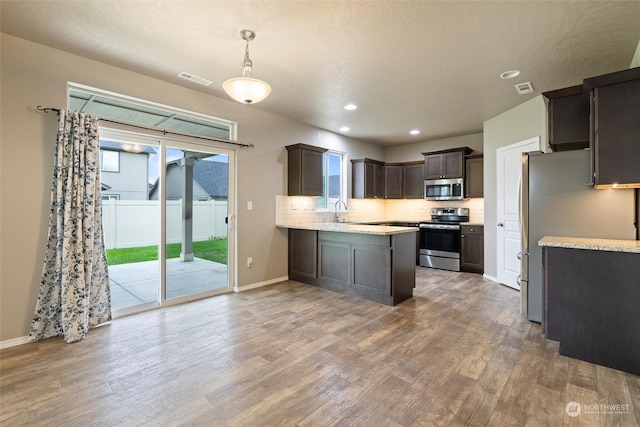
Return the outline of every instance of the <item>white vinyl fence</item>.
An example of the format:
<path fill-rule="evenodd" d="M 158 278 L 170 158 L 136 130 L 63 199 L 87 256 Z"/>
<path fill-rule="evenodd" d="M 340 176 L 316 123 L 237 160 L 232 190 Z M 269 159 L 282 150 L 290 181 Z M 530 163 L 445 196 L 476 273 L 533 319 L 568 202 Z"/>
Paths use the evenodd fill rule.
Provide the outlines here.
<path fill-rule="evenodd" d="M 160 206 L 158 201 L 134 200 L 103 200 L 103 224 L 106 249 L 123 248 L 157 245 L 159 241 L 160 231 L 159 225 L 160 215 Z M 193 201 L 193 241 L 203 241 L 212 238 L 220 238 L 227 237 L 227 227 L 225 220 L 227 213 L 227 201 Z M 180 243 L 182 231 L 182 201 L 167 201 L 167 243 Z"/>

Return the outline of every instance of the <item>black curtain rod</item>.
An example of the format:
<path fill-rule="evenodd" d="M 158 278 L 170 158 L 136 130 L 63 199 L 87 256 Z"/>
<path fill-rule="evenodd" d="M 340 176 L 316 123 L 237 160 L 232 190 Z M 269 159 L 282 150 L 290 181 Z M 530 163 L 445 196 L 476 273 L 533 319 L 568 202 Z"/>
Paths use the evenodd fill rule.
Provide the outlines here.
<path fill-rule="evenodd" d="M 61 110 L 56 108 L 50 107 L 46 107 L 46 108 L 39 105 L 36 108 L 37 111 L 45 112 L 46 113 L 51 111 L 60 112 Z"/>
<path fill-rule="evenodd" d="M 170 131 L 163 129 L 155 128 L 134 124 L 127 122 L 123 122 L 110 119 L 99 118 L 99 121 L 112 123 L 134 128 L 157 132 L 162 132 L 163 135 L 171 135 L 180 136 L 211 141 L 234 145 L 245 148 L 254 148 L 255 144 L 244 144 L 237 142 L 219 138 L 202 136 Z M 49 107 L 43 107 L 38 105 L 35 110 L 47 113 L 51 111 L 58 112 L 58 114 L 61 110 L 57 108 Z"/>

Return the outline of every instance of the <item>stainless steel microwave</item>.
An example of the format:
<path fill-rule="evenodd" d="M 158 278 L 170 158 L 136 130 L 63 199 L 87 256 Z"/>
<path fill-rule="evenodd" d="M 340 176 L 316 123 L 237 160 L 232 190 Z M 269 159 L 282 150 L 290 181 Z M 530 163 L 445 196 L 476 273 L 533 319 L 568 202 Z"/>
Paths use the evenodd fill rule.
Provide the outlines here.
<path fill-rule="evenodd" d="M 463 178 L 447 178 L 449 179 L 425 180 L 424 183 L 424 198 L 427 200 L 464 200 L 463 183 Z"/>

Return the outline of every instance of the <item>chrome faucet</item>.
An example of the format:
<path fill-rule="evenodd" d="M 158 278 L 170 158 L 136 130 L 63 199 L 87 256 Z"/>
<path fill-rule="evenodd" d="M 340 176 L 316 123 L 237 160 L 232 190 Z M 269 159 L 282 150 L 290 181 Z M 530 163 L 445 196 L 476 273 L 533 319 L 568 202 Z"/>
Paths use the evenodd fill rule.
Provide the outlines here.
<path fill-rule="evenodd" d="M 346 211 L 348 208 L 345 202 L 340 199 L 338 199 L 338 200 L 335 204 L 334 218 L 334 222 L 339 222 L 338 210 L 340 203 L 344 207 L 344 211 Z"/>

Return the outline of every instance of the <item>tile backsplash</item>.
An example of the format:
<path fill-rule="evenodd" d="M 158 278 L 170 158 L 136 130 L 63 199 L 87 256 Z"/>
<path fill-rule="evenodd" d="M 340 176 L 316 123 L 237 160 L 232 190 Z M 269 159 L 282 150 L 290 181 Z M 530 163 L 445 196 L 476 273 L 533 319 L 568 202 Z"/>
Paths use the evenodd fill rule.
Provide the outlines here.
<path fill-rule="evenodd" d="M 419 199 L 347 199 L 348 211 L 339 213 L 340 221 L 357 222 L 390 221 L 418 221 L 430 219 L 430 208 L 435 207 L 468 207 L 470 212 L 470 222 L 479 223 L 484 223 L 484 198 L 475 198 L 462 201 L 436 202 Z M 315 198 L 311 197 L 276 195 L 276 224 L 300 224 L 322 222 L 330 222 L 334 220 L 334 207 L 330 206 L 329 210 L 325 212 L 316 212 L 316 203 Z"/>

